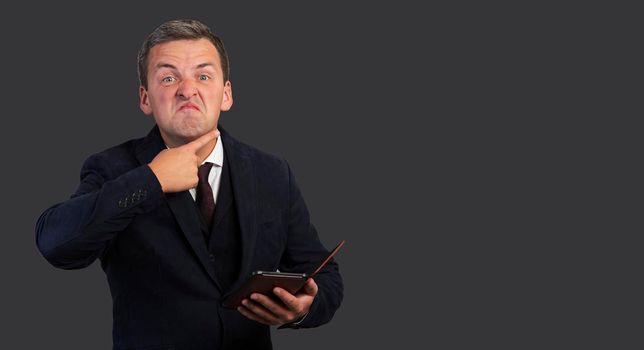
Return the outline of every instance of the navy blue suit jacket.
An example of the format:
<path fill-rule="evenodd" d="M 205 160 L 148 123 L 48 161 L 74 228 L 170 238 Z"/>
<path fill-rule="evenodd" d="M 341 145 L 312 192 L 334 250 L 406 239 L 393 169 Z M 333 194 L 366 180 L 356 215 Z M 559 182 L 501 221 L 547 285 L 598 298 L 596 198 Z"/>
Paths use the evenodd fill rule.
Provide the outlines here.
<path fill-rule="evenodd" d="M 202 227 L 194 202 L 188 191 L 164 194 L 157 179 L 147 164 L 165 147 L 156 125 L 146 137 L 130 141 L 89 157 L 82 168 L 80 185 L 70 199 L 49 208 L 39 218 L 36 228 L 36 243 L 43 256 L 54 266 L 65 269 L 84 268 L 99 258 L 108 280 L 113 301 L 113 333 L 114 349 L 271 349 L 269 327 L 247 319 L 236 311 L 223 308 L 220 303 L 228 294 L 237 289 L 254 270 L 307 271 L 327 253 L 309 219 L 309 214 L 289 166 L 284 160 L 239 142 L 219 126 L 228 163 L 241 233 L 240 274 L 229 290 L 221 290 L 201 231 Z M 332 261 L 314 278 L 320 288 L 309 313 L 299 327 L 314 327 L 328 322 L 341 303 L 343 287 L 337 264 Z"/>

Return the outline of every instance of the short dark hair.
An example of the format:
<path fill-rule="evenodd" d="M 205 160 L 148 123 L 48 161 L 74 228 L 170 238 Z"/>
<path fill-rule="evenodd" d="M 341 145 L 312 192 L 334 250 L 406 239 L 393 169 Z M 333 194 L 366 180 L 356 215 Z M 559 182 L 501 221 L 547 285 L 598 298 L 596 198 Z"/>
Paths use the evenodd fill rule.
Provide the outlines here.
<path fill-rule="evenodd" d="M 147 73 L 148 57 L 150 49 L 156 45 L 171 41 L 180 40 L 195 40 L 205 38 L 209 40 L 216 48 L 220 57 L 220 61 L 223 74 L 223 82 L 229 81 L 229 60 L 222 40 L 210 30 L 208 26 L 196 20 L 186 19 L 179 20 L 173 20 L 163 23 L 150 34 L 143 43 L 138 54 L 138 73 L 140 83 L 146 90 L 148 86 L 147 81 Z"/>

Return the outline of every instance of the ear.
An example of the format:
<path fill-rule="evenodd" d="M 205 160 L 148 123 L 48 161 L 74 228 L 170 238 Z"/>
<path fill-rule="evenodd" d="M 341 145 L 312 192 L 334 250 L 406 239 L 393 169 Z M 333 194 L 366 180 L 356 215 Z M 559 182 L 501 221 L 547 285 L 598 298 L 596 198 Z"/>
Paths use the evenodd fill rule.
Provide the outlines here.
<path fill-rule="evenodd" d="M 232 107 L 233 101 L 232 93 L 232 89 L 230 81 L 226 81 L 224 88 L 220 110 L 223 111 L 227 111 Z"/>
<path fill-rule="evenodd" d="M 152 108 L 151 108 L 148 96 L 147 91 L 143 86 L 140 86 L 139 90 L 140 104 L 140 108 L 143 112 L 144 114 L 149 115 L 152 113 Z"/>

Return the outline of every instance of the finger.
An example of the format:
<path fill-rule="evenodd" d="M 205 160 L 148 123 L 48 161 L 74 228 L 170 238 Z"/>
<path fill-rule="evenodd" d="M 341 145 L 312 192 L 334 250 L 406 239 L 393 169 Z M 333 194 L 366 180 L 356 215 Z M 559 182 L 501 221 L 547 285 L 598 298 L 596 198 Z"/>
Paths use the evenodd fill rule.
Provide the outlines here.
<path fill-rule="evenodd" d="M 298 299 L 293 295 L 287 291 L 279 287 L 275 287 L 273 291 L 274 294 L 279 297 L 282 302 L 291 310 L 295 312 L 299 312 L 299 306 Z"/>
<path fill-rule="evenodd" d="M 309 278 L 301 290 L 301 292 L 311 296 L 315 296 L 316 295 L 318 291 L 318 287 L 313 278 Z"/>
<path fill-rule="evenodd" d="M 237 307 L 237 309 L 241 314 L 247 318 L 260 323 L 267 325 L 273 325 L 266 320 L 265 320 L 259 317 L 250 311 L 250 310 L 243 306 L 241 306 Z"/>
<path fill-rule="evenodd" d="M 279 324 L 280 320 L 276 316 L 272 314 L 266 309 L 255 302 L 247 299 L 242 301 L 242 305 L 246 307 L 250 312 L 272 324 Z"/>
<path fill-rule="evenodd" d="M 189 150 L 196 153 L 199 149 L 218 137 L 220 133 L 217 129 L 214 129 L 194 140 L 182 146 Z"/>
<path fill-rule="evenodd" d="M 293 315 L 284 305 L 265 295 L 257 293 L 251 294 L 251 299 L 256 302 L 260 304 L 271 313 L 276 317 L 283 322 L 290 319 Z"/>

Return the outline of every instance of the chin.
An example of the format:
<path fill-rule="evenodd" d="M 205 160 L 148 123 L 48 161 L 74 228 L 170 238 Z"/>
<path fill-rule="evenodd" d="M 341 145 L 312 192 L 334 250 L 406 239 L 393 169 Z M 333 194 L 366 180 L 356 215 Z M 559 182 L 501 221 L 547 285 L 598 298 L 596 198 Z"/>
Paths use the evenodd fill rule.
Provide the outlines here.
<path fill-rule="evenodd" d="M 208 131 L 208 127 L 202 123 L 198 121 L 191 121 L 187 123 L 185 123 L 177 128 L 176 128 L 178 136 L 185 138 L 196 138 L 204 134 Z"/>
<path fill-rule="evenodd" d="M 205 134 L 205 132 L 200 130 L 201 129 L 192 129 L 192 130 L 181 132 L 178 136 L 183 139 L 187 141 L 191 141 L 196 139 L 204 134 Z"/>

